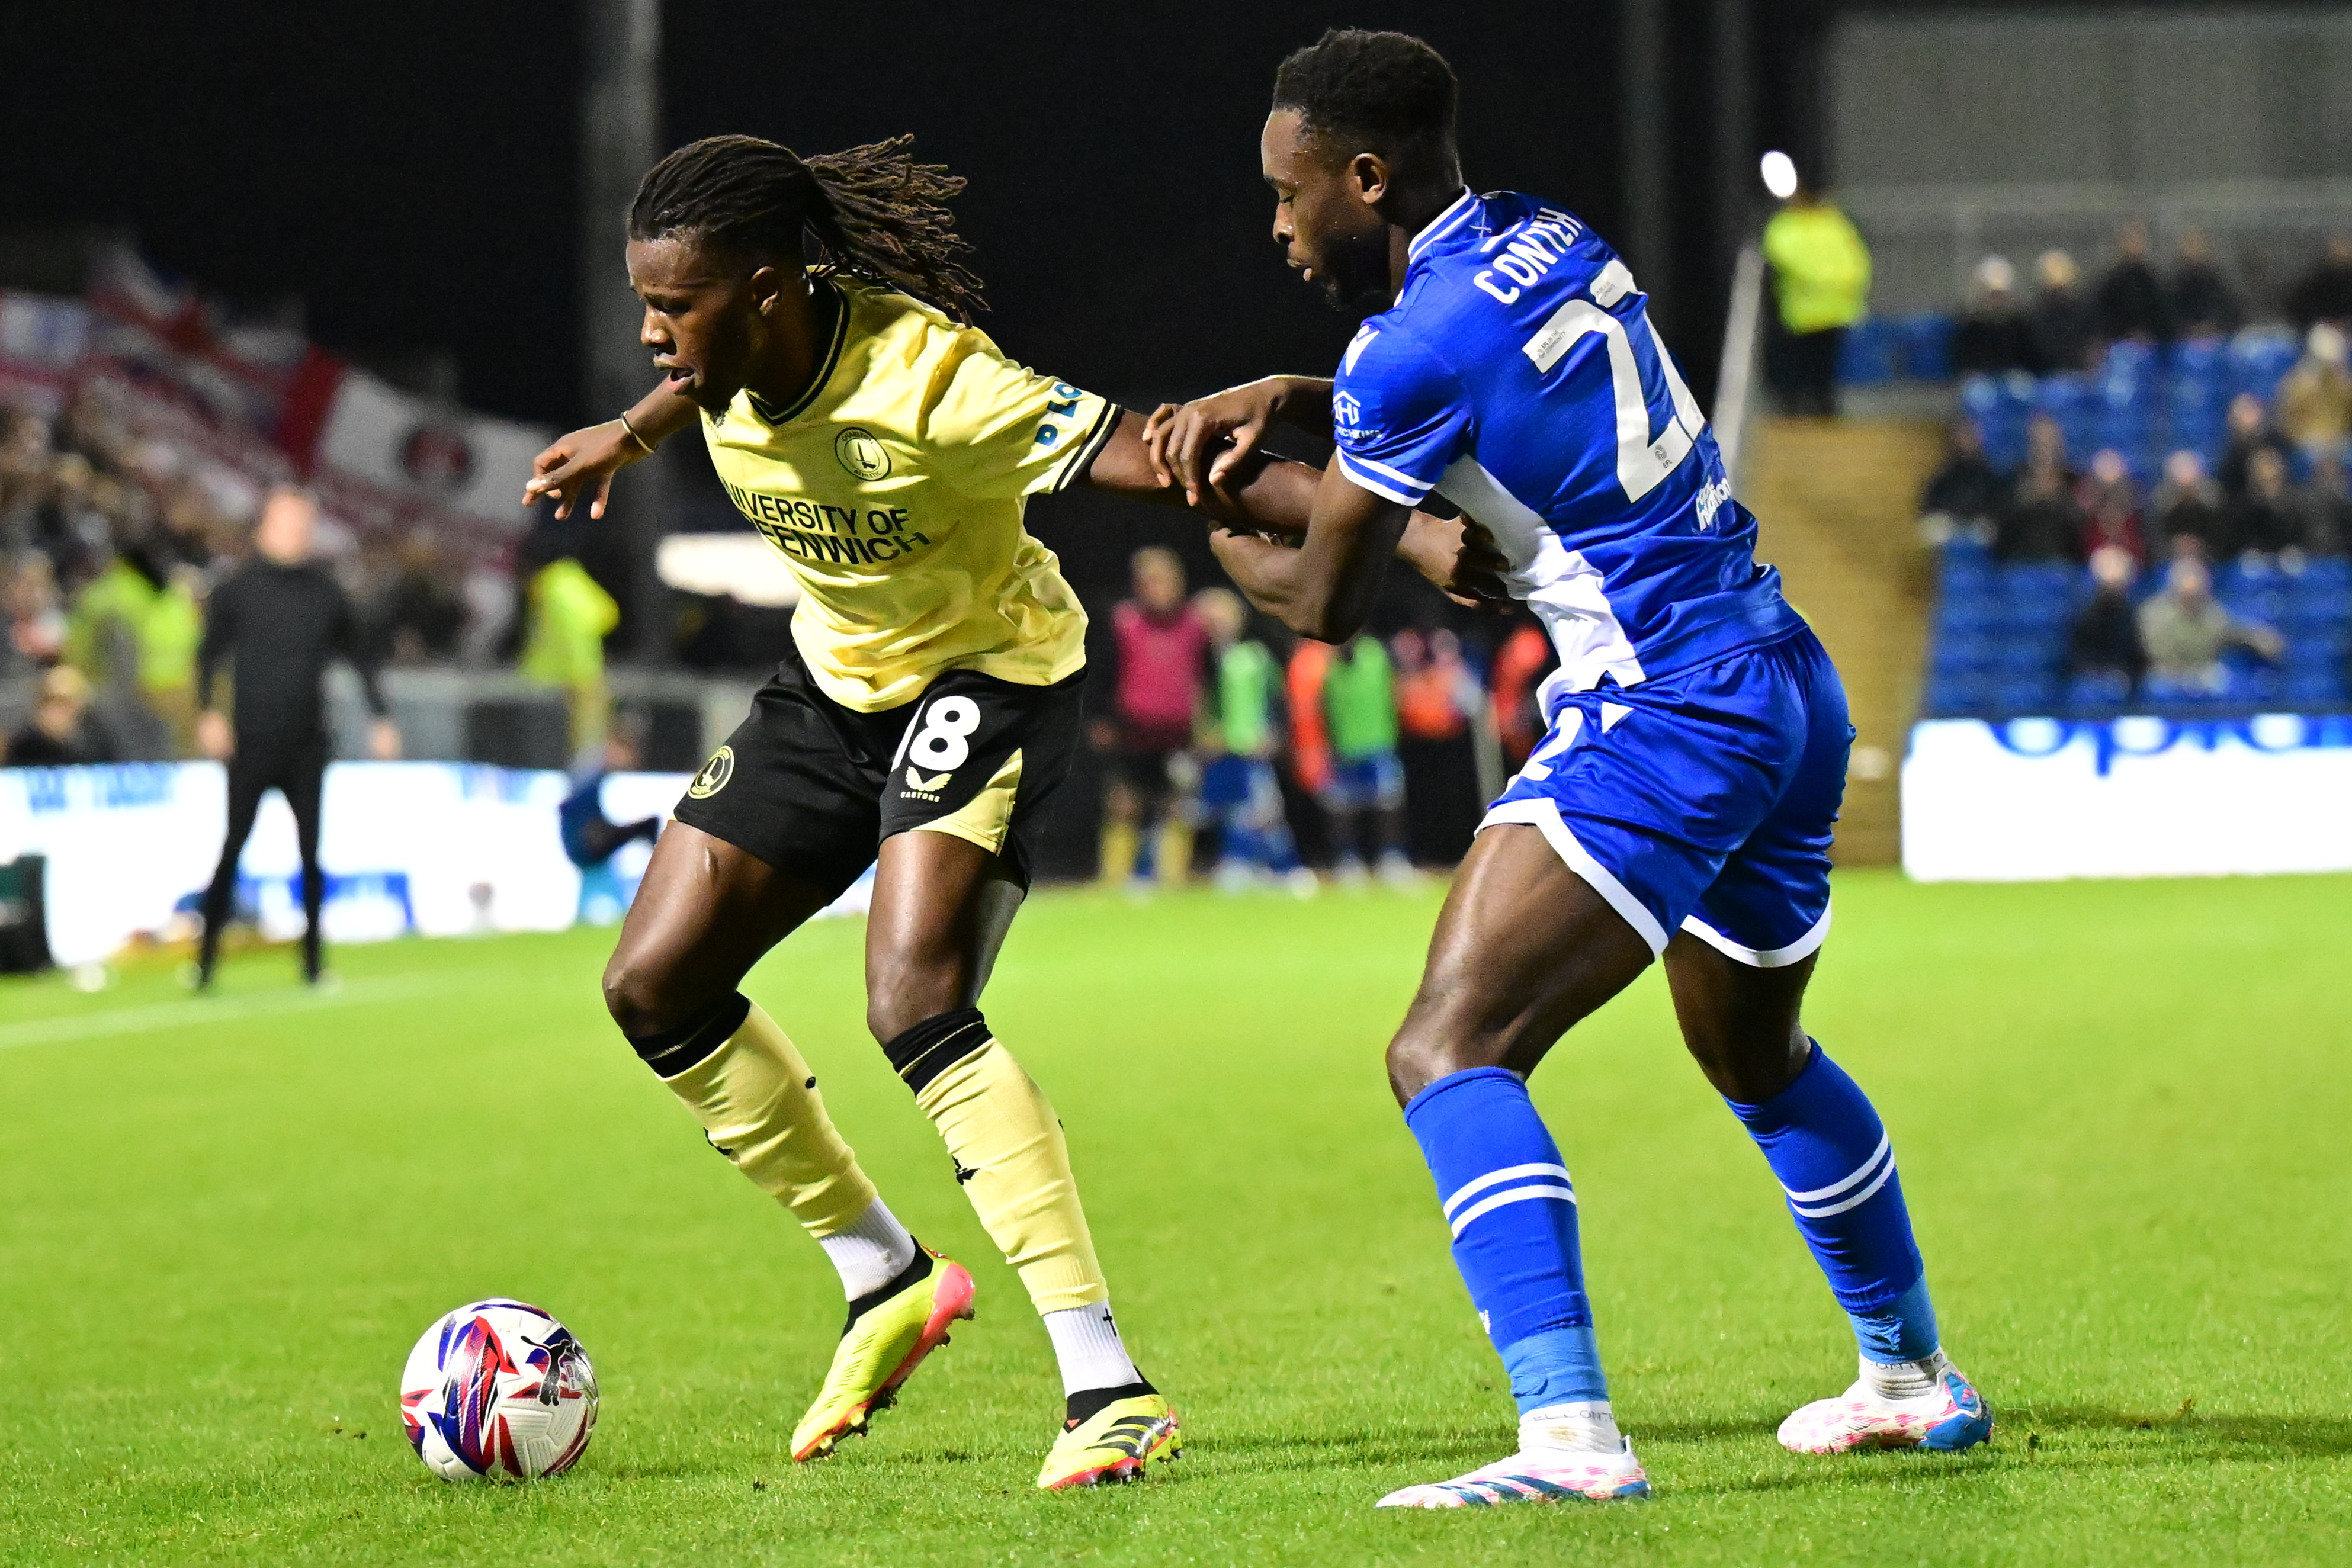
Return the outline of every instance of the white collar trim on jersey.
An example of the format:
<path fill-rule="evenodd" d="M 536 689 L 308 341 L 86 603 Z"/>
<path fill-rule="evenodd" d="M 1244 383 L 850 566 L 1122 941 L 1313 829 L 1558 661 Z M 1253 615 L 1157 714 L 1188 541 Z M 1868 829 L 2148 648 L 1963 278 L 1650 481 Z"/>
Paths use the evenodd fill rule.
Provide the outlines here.
<path fill-rule="evenodd" d="M 1476 208 L 1476 197 L 1465 184 L 1460 195 L 1409 243 L 1408 258 L 1416 258 L 1425 247 L 1460 225 Z"/>

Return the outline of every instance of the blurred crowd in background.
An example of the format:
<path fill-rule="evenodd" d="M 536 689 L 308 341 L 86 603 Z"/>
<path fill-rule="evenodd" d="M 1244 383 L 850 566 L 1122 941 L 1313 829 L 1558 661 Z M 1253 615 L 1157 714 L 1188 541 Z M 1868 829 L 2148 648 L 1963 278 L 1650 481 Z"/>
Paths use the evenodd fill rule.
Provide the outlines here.
<path fill-rule="evenodd" d="M 0 402 L 0 608 L 7 620 L 0 677 L 37 683 L 31 716 L 7 740 L 9 765 L 170 759 L 194 756 L 198 651 L 209 591 L 250 553 L 252 526 L 274 482 L 264 482 L 124 422 L 105 382 L 85 384 L 56 418 Z M 593 709 L 604 674 L 602 639 L 618 621 L 617 606 L 556 533 L 536 530 L 501 552 L 446 547 L 428 525 L 395 531 L 354 527 L 328 510 L 320 517 L 318 551 L 361 611 L 364 661 L 372 666 L 505 665 Z M 582 714 L 586 730 L 601 727 L 592 712 Z"/>
<path fill-rule="evenodd" d="M 1317 867 L 1342 885 L 1415 881 L 1415 863 L 1449 863 L 1466 848 L 1480 810 L 1544 735 L 1538 688 L 1557 658 L 1534 618 L 1482 618 L 1466 637 L 1432 606 L 1384 638 L 1368 630 L 1339 647 L 1294 636 L 1223 586 L 1191 592 L 1178 555 L 1149 547 L 1132 558 L 1132 593 L 1109 613 L 1117 649 L 1108 702 L 1097 697 L 1094 743 L 1107 757 L 1099 866 L 1104 881 L 1138 889 L 1206 875 L 1226 892 L 1276 885 L 1308 897 L 1322 884 Z"/>
<path fill-rule="evenodd" d="M 2024 300 L 2007 258 L 1985 256 L 1948 341 L 1964 413 L 1951 423 L 1945 458 L 1920 497 L 1923 530 L 1942 553 L 1941 595 L 1925 706 L 1929 713 L 2108 713 L 2130 705 L 2193 711 L 2274 705 L 2322 711 L 2346 702 L 2347 635 L 2352 632 L 2352 497 L 2347 497 L 2346 441 L 2352 436 L 2352 239 L 2337 238 L 2282 294 L 2285 319 L 2254 320 L 2197 230 L 2184 233 L 2168 270 L 2154 259 L 2145 225 L 2124 225 L 2111 264 L 2086 287 L 2072 256 L 2051 250 L 2036 262 L 2037 293 Z"/>

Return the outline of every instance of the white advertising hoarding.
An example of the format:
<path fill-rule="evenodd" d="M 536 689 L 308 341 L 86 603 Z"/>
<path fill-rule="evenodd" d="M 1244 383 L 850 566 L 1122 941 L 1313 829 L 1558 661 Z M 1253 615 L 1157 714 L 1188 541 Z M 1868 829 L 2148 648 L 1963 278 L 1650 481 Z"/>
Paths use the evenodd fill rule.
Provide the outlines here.
<path fill-rule="evenodd" d="M 1902 775 L 1903 863 L 1908 874 L 1925 881 L 1999 881 L 2352 871 L 2352 716 L 2276 715 L 2225 719 L 1938 720 L 1915 726 Z"/>
<path fill-rule="evenodd" d="M 331 765 L 325 780 L 320 858 L 330 883 L 322 925 L 330 941 L 567 928 L 581 907 L 582 876 L 562 851 L 555 809 L 571 789 L 564 774 L 447 763 L 351 763 Z M 142 935 L 166 934 L 181 924 L 212 875 L 226 825 L 226 772 L 215 763 L 0 769 L 0 861 L 33 852 L 46 857 L 45 898 L 52 956 L 68 965 L 104 959 Z M 265 934 L 281 938 L 299 932 L 299 861 L 292 814 L 275 792 L 266 798 L 239 867 Z M 617 821 L 667 813 L 688 782 L 687 775 L 634 774 L 606 779 L 605 806 Z M 643 846 L 636 850 L 624 873 L 642 870 Z"/>

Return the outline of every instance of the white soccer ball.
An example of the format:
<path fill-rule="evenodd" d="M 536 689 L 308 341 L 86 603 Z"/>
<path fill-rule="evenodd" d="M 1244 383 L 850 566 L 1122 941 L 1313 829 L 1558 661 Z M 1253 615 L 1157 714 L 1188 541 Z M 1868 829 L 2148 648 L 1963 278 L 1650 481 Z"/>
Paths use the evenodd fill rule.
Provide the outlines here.
<path fill-rule="evenodd" d="M 588 1445 L 598 1411 L 598 1388 L 589 1358 L 569 1330 L 549 1313 L 522 1301 L 490 1298 L 448 1312 L 424 1334 L 410 1354 L 402 1378 L 402 1418 L 410 1441 L 428 1469 L 449 1481 L 534 1479 L 559 1475 L 576 1462 Z"/>

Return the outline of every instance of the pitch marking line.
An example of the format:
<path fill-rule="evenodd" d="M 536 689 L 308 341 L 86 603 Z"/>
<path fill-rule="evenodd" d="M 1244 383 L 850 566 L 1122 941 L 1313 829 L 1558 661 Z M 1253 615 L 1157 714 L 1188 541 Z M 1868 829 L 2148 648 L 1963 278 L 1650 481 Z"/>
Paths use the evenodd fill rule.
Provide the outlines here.
<path fill-rule="evenodd" d="M 36 1020 L 0 1028 L 0 1050 L 72 1042 L 324 1009 L 354 1003 L 374 1003 L 415 998 L 464 988 L 457 977 L 413 975 L 348 983 L 331 994 L 309 991 L 280 992 L 243 998 L 190 998 L 89 1014 Z"/>

